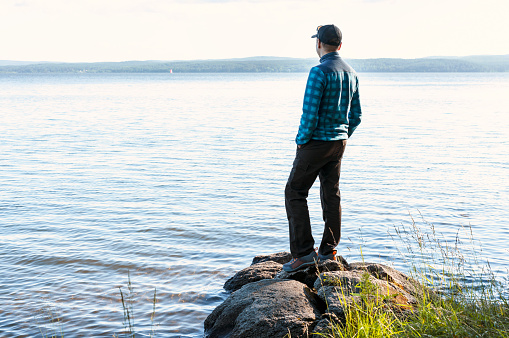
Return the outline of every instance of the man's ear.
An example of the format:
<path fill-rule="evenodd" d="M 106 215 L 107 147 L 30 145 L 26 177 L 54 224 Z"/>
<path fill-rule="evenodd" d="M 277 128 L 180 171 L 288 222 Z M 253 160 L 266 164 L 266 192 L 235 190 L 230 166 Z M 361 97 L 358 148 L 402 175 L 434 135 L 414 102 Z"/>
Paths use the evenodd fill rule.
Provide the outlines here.
<path fill-rule="evenodd" d="M 341 45 L 339 45 L 337 50 L 339 51 L 341 49 L 342 45 L 342 43 L 339 44 Z"/>
<path fill-rule="evenodd" d="M 320 40 L 320 39 L 317 38 L 317 46 L 318 48 L 322 48 L 322 44 Z"/>

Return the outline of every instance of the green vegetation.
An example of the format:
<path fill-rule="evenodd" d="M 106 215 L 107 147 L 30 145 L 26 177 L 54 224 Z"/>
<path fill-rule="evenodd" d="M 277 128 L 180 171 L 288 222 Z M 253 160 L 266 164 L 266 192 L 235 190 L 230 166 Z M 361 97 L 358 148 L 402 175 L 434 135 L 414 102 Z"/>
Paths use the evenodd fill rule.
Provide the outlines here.
<path fill-rule="evenodd" d="M 472 238 L 471 229 L 467 229 L 471 246 L 471 250 L 465 254 L 459 232 L 454 243 L 449 242 L 435 232 L 434 226 L 423 221 L 428 227 L 429 232 L 423 232 L 413 219 L 410 228 L 402 227 L 395 229 L 399 239 L 406 247 L 405 252 L 400 252 L 402 257 L 412 268 L 412 276 L 424 286 L 416 306 L 407 311 L 393 311 L 387 305 L 386 296 L 378 294 L 366 275 L 358 286 L 361 290 L 357 302 L 342 302 L 346 310 L 344 321 L 334 324 L 332 330 L 327 334 L 319 334 L 324 337 L 357 338 L 382 337 L 509 337 L 509 303 L 503 287 L 496 279 L 488 263 L 482 265 L 478 259 L 478 250 Z M 338 294 L 339 300 L 345 300 L 344 296 Z"/>
<path fill-rule="evenodd" d="M 342 301 L 346 309 L 345 314 L 344 323 L 335 323 L 331 333 L 323 336 L 342 337 L 340 338 L 351 337 L 389 337 L 393 336 L 399 332 L 395 326 L 398 317 L 388 305 L 388 301 L 391 296 L 380 294 L 378 288 L 369 281 L 369 273 L 365 272 L 360 283 L 357 287 L 361 290 L 357 295 L 358 299 L 353 302 L 347 302 L 345 295 L 338 295 Z"/>
<path fill-rule="evenodd" d="M 63 328 L 62 323 L 62 319 L 60 313 L 56 307 L 48 303 L 41 308 L 35 316 L 35 321 L 43 338 L 63 338 L 64 336 Z"/>
<path fill-rule="evenodd" d="M 127 293 L 124 294 L 121 287 L 119 287 L 120 296 L 123 309 L 123 316 L 124 334 L 126 338 L 135 338 L 136 336 L 135 330 L 134 313 L 134 292 L 130 277 L 130 273 L 128 270 L 128 276 Z M 153 308 L 151 316 L 151 329 L 148 337 L 152 338 L 156 336 L 156 332 L 154 324 L 156 301 L 157 303 L 156 293 L 156 289 L 154 289 L 153 304 Z"/>
<path fill-rule="evenodd" d="M 9 65 L 7 61 L 0 62 L 0 73 L 20 73 L 24 74 L 39 73 L 167 73 L 171 71 L 175 73 L 259 73 L 308 72 L 310 68 L 318 63 L 318 58 L 302 59 L 292 58 L 256 57 L 254 58 L 216 60 L 176 61 L 139 61 L 84 63 L 40 63 L 24 64 L 20 62 Z M 366 59 L 346 59 L 357 72 L 509 72 L 509 54 L 501 56 L 480 56 L 445 58 L 396 59 L 392 58 Z"/>

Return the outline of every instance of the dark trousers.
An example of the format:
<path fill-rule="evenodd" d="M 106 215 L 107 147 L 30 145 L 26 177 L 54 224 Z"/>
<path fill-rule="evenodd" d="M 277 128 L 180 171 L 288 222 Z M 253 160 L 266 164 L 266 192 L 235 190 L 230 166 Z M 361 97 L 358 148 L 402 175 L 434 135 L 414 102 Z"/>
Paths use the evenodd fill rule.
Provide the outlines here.
<path fill-rule="evenodd" d="M 331 141 L 322 141 L 312 140 L 299 148 L 285 189 L 285 203 L 287 215 L 289 221 L 290 245 L 291 254 L 295 258 L 299 258 L 308 254 L 314 250 L 314 240 L 311 229 L 307 200 L 309 190 L 319 175 L 320 180 L 320 194 L 325 226 L 319 251 L 323 255 L 329 255 L 339 242 L 341 231 L 341 212 L 339 182 L 341 162 L 346 145 L 347 140 Z"/>

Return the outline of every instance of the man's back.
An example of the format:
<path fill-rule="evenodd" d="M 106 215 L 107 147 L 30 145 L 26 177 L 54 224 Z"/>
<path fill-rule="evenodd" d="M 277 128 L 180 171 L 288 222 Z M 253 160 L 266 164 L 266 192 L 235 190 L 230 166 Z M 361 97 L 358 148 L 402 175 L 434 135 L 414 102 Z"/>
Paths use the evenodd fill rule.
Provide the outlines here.
<path fill-rule="evenodd" d="M 331 141 L 348 139 L 360 122 L 361 112 L 358 89 L 358 79 L 354 70 L 345 62 L 341 58 L 337 52 L 325 54 L 320 60 L 320 64 L 312 68 L 307 81 L 300 127 L 296 140 L 296 144 L 304 144 L 311 140 Z"/>

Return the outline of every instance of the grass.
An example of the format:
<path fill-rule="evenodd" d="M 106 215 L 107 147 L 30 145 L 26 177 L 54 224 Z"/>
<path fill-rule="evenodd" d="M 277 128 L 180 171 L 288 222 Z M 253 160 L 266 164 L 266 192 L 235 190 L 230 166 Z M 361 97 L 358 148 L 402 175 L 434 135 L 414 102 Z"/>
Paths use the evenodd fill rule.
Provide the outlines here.
<path fill-rule="evenodd" d="M 134 290 L 131 281 L 130 277 L 130 273 L 128 270 L 128 276 L 127 293 L 124 294 L 121 287 L 119 287 L 120 296 L 123 309 L 123 314 L 124 336 L 128 338 L 134 338 L 136 337 L 134 317 Z M 158 290 L 154 289 L 153 303 L 153 307 L 151 315 L 151 327 L 149 335 L 150 338 L 156 337 L 156 329 L 154 325 L 157 297 L 157 291 Z"/>
<path fill-rule="evenodd" d="M 386 302 L 391 296 L 379 293 L 379 289 L 369 281 L 369 273 L 363 273 L 361 282 L 356 287 L 360 289 L 359 293 L 353 294 L 356 299 L 352 302 L 348 302 L 344 294 L 338 295 L 341 299 L 346 308 L 344 321 L 337 323 L 332 331 L 332 337 L 389 337 L 393 336 L 399 332 L 394 325 L 398 318 Z"/>
<path fill-rule="evenodd" d="M 34 319 L 36 323 L 43 338 L 60 338 L 64 337 L 63 327 L 62 324 L 62 319 L 60 313 L 56 307 L 48 303 L 39 310 Z"/>
<path fill-rule="evenodd" d="M 329 333 L 315 334 L 324 337 L 357 338 L 382 337 L 509 337 L 509 306 L 504 287 L 497 279 L 488 262 L 481 262 L 479 258 L 482 249 L 473 239 L 471 227 L 460 229 L 453 241 L 447 240 L 444 236 L 437 233 L 433 225 L 423 220 L 420 227 L 413 218 L 410 226 L 395 227 L 397 245 L 401 257 L 410 268 L 410 275 L 423 286 L 416 304 L 411 311 L 395 311 L 387 305 L 387 296 L 379 293 L 378 289 L 370 282 L 366 272 L 358 286 L 360 290 L 353 302 L 348 302 L 345 295 L 337 294 L 346 311 L 343 319 L 333 324 Z"/>
<path fill-rule="evenodd" d="M 123 309 L 123 323 L 125 331 L 125 336 L 129 338 L 135 338 L 134 310 L 133 303 L 134 303 L 133 299 L 134 291 L 131 282 L 130 277 L 130 273 L 128 270 L 128 282 L 127 286 L 128 292 L 125 296 L 120 286 L 119 288 L 120 295 L 121 297 L 121 301 Z"/>

